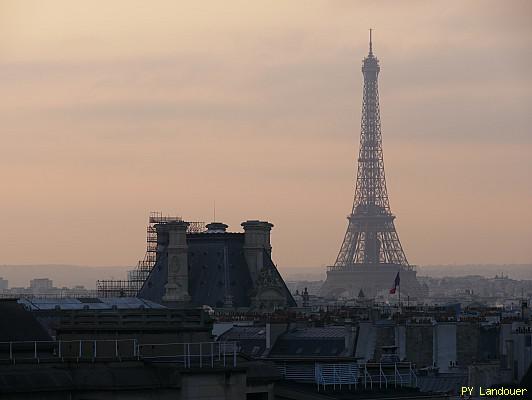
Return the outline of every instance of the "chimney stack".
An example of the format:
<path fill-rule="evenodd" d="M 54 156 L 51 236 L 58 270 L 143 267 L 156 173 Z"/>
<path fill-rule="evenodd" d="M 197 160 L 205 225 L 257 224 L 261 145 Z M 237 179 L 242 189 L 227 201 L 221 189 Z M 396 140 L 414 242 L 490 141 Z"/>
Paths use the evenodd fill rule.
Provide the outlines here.
<path fill-rule="evenodd" d="M 249 220 L 242 223 L 241 226 L 243 226 L 245 234 L 244 247 L 244 253 L 250 272 L 251 277 L 254 283 L 263 267 L 263 255 L 265 251 L 271 256 L 270 232 L 273 225 L 267 221 Z"/>
<path fill-rule="evenodd" d="M 225 233 L 227 228 L 228 228 L 228 225 L 225 224 L 220 222 L 211 222 L 205 226 L 207 229 L 207 233 Z"/>
<path fill-rule="evenodd" d="M 159 259 L 166 254 L 167 272 L 167 281 L 165 285 L 165 293 L 163 297 L 163 301 L 170 302 L 188 302 L 190 298 L 188 291 L 188 248 L 186 238 L 186 233 L 189 223 L 182 221 L 173 221 L 155 225 L 157 236 L 157 258 Z"/>
<path fill-rule="evenodd" d="M 521 305 L 521 312 L 522 320 L 526 322 L 528 322 L 530 318 L 530 314 L 528 306 L 528 301 L 526 300 L 522 300 Z"/>

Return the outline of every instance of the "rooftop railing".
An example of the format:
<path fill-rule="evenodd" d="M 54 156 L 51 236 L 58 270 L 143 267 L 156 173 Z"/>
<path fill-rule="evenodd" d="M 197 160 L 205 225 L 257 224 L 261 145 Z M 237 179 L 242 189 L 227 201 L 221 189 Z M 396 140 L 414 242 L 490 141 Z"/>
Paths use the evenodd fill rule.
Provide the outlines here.
<path fill-rule="evenodd" d="M 80 362 L 141 360 L 151 362 L 157 362 L 174 363 L 184 368 L 194 368 L 237 367 L 237 346 L 235 342 L 208 342 L 186 343 L 140 343 L 135 339 L 122 339 L 120 340 L 67 340 L 45 341 L 20 341 L 0 342 L 0 361 L 15 363 L 24 362 Z"/>
<path fill-rule="evenodd" d="M 277 363 L 277 368 L 284 379 L 298 382 L 315 383 L 319 390 L 331 387 L 334 389 L 342 389 L 342 386 L 351 389 L 363 388 L 367 390 L 402 387 L 413 387 L 417 386 L 417 377 L 412 364 L 408 362 L 386 363 L 366 363 L 345 361 L 347 362 L 316 362 L 312 363 L 304 362 L 299 363 L 295 362 L 291 363 Z"/>

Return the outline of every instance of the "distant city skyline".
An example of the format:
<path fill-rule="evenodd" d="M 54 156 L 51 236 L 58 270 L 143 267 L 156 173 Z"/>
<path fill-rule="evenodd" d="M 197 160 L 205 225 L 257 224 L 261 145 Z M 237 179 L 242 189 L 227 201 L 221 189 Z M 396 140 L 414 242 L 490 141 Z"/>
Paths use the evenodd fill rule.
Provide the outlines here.
<path fill-rule="evenodd" d="M 98 266 L 64 265 L 0 265 L 0 277 L 8 281 L 9 288 L 26 287 L 30 285 L 30 281 L 35 278 L 50 278 L 56 287 L 73 287 L 79 285 L 85 286 L 89 290 L 95 290 L 97 280 L 114 279 L 126 279 L 128 272 L 134 267 L 130 266 Z M 459 277 L 475 275 L 491 278 L 502 275 L 511 279 L 532 281 L 532 264 L 478 265 L 428 265 L 418 266 L 417 270 L 420 277 L 442 278 L 449 277 Z M 325 268 L 319 266 L 315 267 L 293 266 L 278 266 L 285 281 L 323 281 L 325 277 Z"/>
<path fill-rule="evenodd" d="M 0 104 L 1 133 L 0 176 L 4 188 L 0 202 L 0 264 L 31 264 L 134 265 L 144 254 L 148 212 L 157 210 L 189 220 L 210 222 L 216 200 L 216 219 L 229 224 L 229 231 L 241 231 L 240 222 L 257 218 L 272 222 L 273 260 L 281 266 L 315 267 L 334 263 L 347 223 L 345 216 L 350 212 L 356 169 L 362 95 L 361 59 L 367 54 L 367 29 L 374 28 L 373 49 L 382 63 L 379 86 L 383 137 L 388 189 L 399 235 L 411 264 L 507 264 L 532 262 L 532 134 L 532 19 L 532 6 L 528 1 L 408 2 L 393 3 L 297 1 L 283 3 L 234 1 L 193 3 L 122 1 L 78 5 L 64 0 L 45 4 L 4 1 L 0 2 L 0 83 L 5 101 Z"/>

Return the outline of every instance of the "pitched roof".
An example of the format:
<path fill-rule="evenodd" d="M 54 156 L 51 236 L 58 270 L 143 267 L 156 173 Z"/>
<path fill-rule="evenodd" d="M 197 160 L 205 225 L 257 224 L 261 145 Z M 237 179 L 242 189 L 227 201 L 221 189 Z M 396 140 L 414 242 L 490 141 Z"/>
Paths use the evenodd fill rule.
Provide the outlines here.
<path fill-rule="evenodd" d="M 244 254 L 244 233 L 197 233 L 199 234 L 187 234 L 189 281 L 188 290 L 192 303 L 198 305 L 208 305 L 212 307 L 223 307 L 227 297 L 231 295 L 233 307 L 249 307 L 255 290 Z M 139 297 L 160 303 L 164 295 L 167 278 L 167 254 L 164 250 L 149 275 L 140 292 Z M 268 253 L 263 251 L 263 267 L 271 273 L 279 283 L 281 290 L 286 297 L 289 306 L 296 306 L 296 303 Z"/>
<path fill-rule="evenodd" d="M 345 339 L 346 331 L 345 327 L 330 326 L 332 327 L 312 327 L 296 329 L 283 334 L 277 340 L 269 356 L 300 357 L 310 357 L 339 356 L 345 351 Z"/>
<path fill-rule="evenodd" d="M 231 341 L 251 339 L 261 339 L 265 340 L 266 336 L 266 327 L 249 327 L 235 326 L 220 336 L 221 340 L 226 341 Z"/>
<path fill-rule="evenodd" d="M 303 328 L 290 331 L 283 335 L 283 338 L 290 339 L 304 340 L 305 339 L 314 339 L 316 338 L 325 340 L 332 339 L 343 338 L 345 337 L 346 329 L 344 326 L 329 326 L 327 327 L 315 327 Z"/>
<path fill-rule="evenodd" d="M 458 387 L 459 388 L 467 385 L 468 379 L 468 375 L 456 374 L 449 374 L 441 373 L 436 376 L 417 376 L 417 387 L 423 392 L 442 392 L 446 393 L 451 392 L 456 392 Z"/>
<path fill-rule="evenodd" d="M 23 305 L 17 303 L 16 299 L 11 299 L 7 300 L 0 300 L 0 313 L 1 317 L 0 332 L 0 342 L 17 341 L 48 341 L 52 339 L 41 324 L 37 321 L 32 313 L 24 308 Z"/>
<path fill-rule="evenodd" d="M 18 303 L 23 305 L 26 308 L 33 311 L 61 309 L 62 310 L 80 310 L 84 309 L 97 310 L 107 310 L 115 308 L 119 309 L 162 308 L 166 308 L 165 306 L 146 300 L 134 297 L 118 297 L 114 298 L 23 298 L 18 300 Z"/>
<path fill-rule="evenodd" d="M 286 284 L 275 265 L 272 260 L 270 254 L 264 250 L 263 255 L 263 268 L 271 272 L 274 277 L 276 277 L 282 291 L 287 300 L 288 307 L 297 307 L 297 304 L 292 295 Z"/>
<path fill-rule="evenodd" d="M 219 340 L 224 341 L 234 341 L 238 343 L 239 351 L 253 357 L 258 357 L 263 354 L 266 348 L 266 331 L 265 327 L 243 327 L 237 326 L 232 328 L 220 336 Z"/>
<path fill-rule="evenodd" d="M 249 307 L 253 286 L 251 276 L 243 253 L 244 234 L 238 234 L 222 233 L 220 234 L 195 235 L 188 240 L 189 252 L 188 262 L 189 266 L 189 292 L 193 303 L 200 305 L 206 304 L 215 307 L 223 307 L 227 295 L 232 297 L 233 307 Z"/>

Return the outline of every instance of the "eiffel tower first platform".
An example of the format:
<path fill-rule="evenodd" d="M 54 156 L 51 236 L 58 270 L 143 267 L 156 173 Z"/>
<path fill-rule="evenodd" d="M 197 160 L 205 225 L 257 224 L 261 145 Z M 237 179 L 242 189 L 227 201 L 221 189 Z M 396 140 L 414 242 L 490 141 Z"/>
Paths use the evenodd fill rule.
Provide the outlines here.
<path fill-rule="evenodd" d="M 408 296 L 413 299 L 425 297 L 426 291 L 417 281 L 415 268 L 408 263 L 394 225 L 395 216 L 391 213 L 386 185 L 383 157 L 378 88 L 379 61 L 372 52 L 371 29 L 370 31 L 369 55 L 363 60 L 362 70 L 364 81 L 360 144 L 354 201 L 352 211 L 348 218 L 348 227 L 335 264 L 327 268 L 327 278 L 321 289 L 321 295 L 329 298 L 343 296 L 354 298 L 362 291 L 368 297 L 374 297 L 381 292 L 388 293 L 393 286 L 398 271 L 400 276 L 400 289 L 404 298 Z"/>

